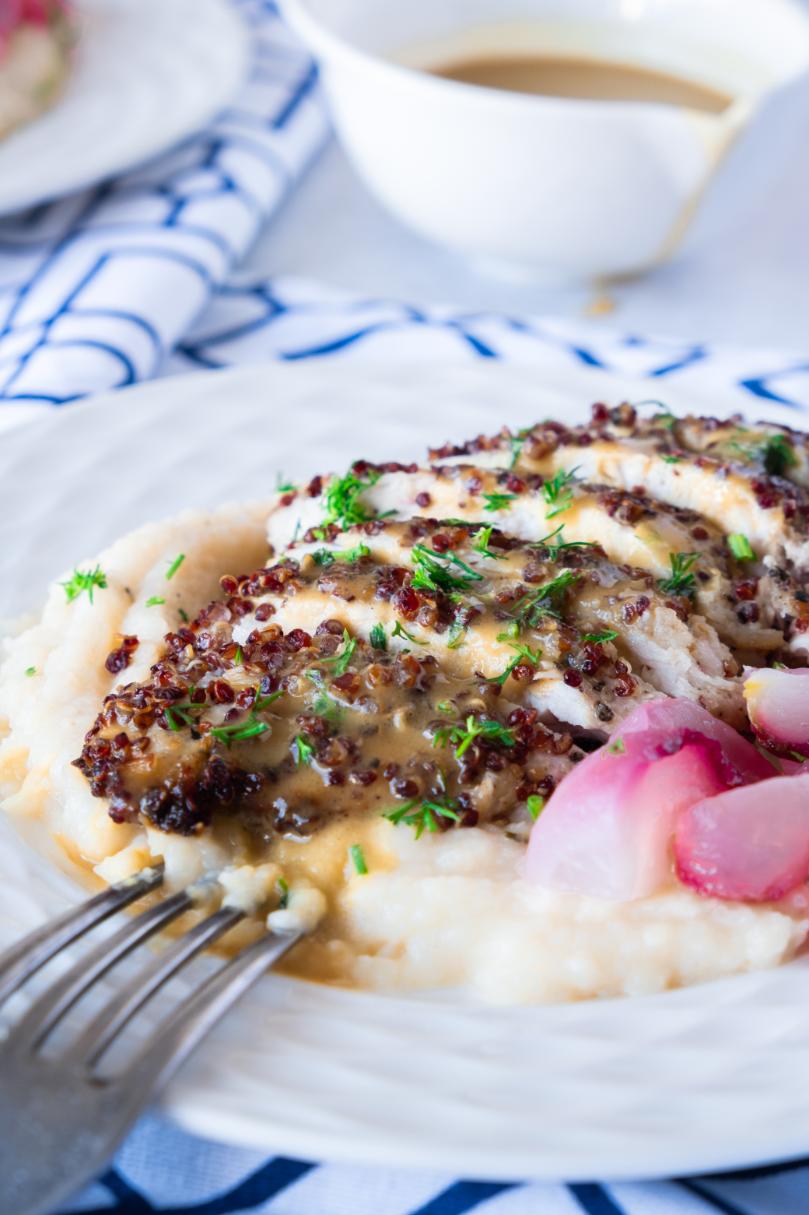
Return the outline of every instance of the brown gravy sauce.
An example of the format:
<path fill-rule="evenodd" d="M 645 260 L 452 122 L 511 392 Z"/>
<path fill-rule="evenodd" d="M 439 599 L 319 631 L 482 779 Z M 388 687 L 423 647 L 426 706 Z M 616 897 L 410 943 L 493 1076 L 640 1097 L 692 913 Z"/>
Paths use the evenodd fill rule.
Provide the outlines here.
<path fill-rule="evenodd" d="M 685 107 L 711 114 L 720 114 L 732 103 L 732 96 L 708 85 L 637 64 L 575 56 L 523 54 L 470 57 L 430 68 L 431 73 L 443 78 L 499 90 L 528 94 L 590 100 L 649 102 Z"/>

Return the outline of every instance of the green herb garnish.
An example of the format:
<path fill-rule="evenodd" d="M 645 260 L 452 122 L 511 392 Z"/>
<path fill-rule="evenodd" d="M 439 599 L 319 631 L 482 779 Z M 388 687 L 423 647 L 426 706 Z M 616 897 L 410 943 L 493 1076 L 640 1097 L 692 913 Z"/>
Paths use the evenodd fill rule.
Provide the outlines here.
<path fill-rule="evenodd" d="M 368 871 L 362 848 L 358 843 L 349 847 L 349 857 L 357 875 L 367 875 Z"/>
<path fill-rule="evenodd" d="M 296 765 L 311 765 L 314 754 L 314 746 L 302 735 L 297 735 L 293 741 L 292 747 Z"/>
<path fill-rule="evenodd" d="M 681 462 L 682 457 L 677 455 L 667 455 L 662 457 L 663 461 L 668 464 L 675 464 Z"/>
<path fill-rule="evenodd" d="M 365 543 L 361 543 L 354 548 L 345 550 L 334 550 L 318 549 L 311 554 L 313 559 L 319 566 L 327 566 L 332 564 L 336 561 L 344 561 L 348 563 L 356 562 L 362 558 L 370 556 L 370 549 Z"/>
<path fill-rule="evenodd" d="M 501 744 L 508 747 L 514 746 L 515 742 L 514 732 L 496 721 L 486 719 L 478 721 L 473 715 L 469 715 L 464 725 L 440 727 L 433 736 L 433 745 L 442 747 L 450 743 L 456 747 L 455 758 L 460 759 L 477 737 L 481 737 L 484 741 Z"/>
<path fill-rule="evenodd" d="M 473 583 L 483 581 L 483 576 L 473 569 L 454 553 L 449 551 L 441 555 L 421 544 L 414 544 L 412 551 L 412 556 L 414 568 L 411 583 L 414 588 L 448 592 L 457 589 L 465 589 Z M 462 571 L 456 574 L 454 568 Z"/>
<path fill-rule="evenodd" d="M 377 623 L 370 630 L 369 638 L 371 646 L 375 649 L 383 651 L 387 651 L 387 640 L 384 625 Z"/>
<path fill-rule="evenodd" d="M 583 641 L 598 644 L 613 641 L 618 638 L 619 634 L 614 630 L 605 630 L 599 633 L 588 633 L 583 636 Z"/>
<path fill-rule="evenodd" d="M 394 825 L 404 824 L 414 829 L 416 839 L 420 838 L 424 832 L 434 833 L 439 830 L 438 819 L 444 819 L 460 822 L 460 815 L 452 806 L 428 800 L 422 801 L 412 800 L 389 812 L 385 812 L 383 816 Z"/>
<path fill-rule="evenodd" d="M 421 645 L 426 644 L 418 639 L 406 630 L 399 620 L 397 620 L 392 631 L 392 637 L 402 637 L 415 644 Z"/>
<path fill-rule="evenodd" d="M 108 584 L 106 575 L 98 565 L 91 571 L 82 571 L 75 569 L 70 579 L 61 584 L 65 591 L 67 602 L 72 602 L 83 593 L 87 593 L 90 603 L 92 604 L 95 589 L 106 589 Z"/>
<path fill-rule="evenodd" d="M 486 504 L 483 509 L 488 512 L 496 512 L 508 509 L 510 508 L 510 503 L 517 498 L 517 495 L 512 493 L 490 493 L 482 495 Z"/>
<path fill-rule="evenodd" d="M 279 894 L 279 909 L 286 909 L 289 901 L 289 886 L 285 878 L 279 877 L 276 883 L 276 887 Z"/>
<path fill-rule="evenodd" d="M 527 438 L 531 432 L 531 428 L 525 428 L 516 432 L 516 435 L 509 435 L 509 441 L 512 453 L 512 457 L 509 466 L 510 469 L 514 469 L 518 461 Z"/>
<path fill-rule="evenodd" d="M 296 486 L 291 482 L 285 480 L 280 472 L 276 477 L 276 492 L 283 494 L 293 492 L 296 490 Z"/>
<path fill-rule="evenodd" d="M 243 665 L 243 653 L 241 645 L 237 645 L 236 652 L 233 659 L 233 666 L 239 666 Z"/>
<path fill-rule="evenodd" d="M 448 633 L 447 649 L 457 649 L 462 646 L 467 629 L 467 625 L 456 622 L 450 626 Z"/>
<path fill-rule="evenodd" d="M 565 511 L 571 506 L 573 499 L 571 486 L 576 479 L 575 473 L 579 471 L 577 467 L 569 471 L 559 470 L 552 479 L 546 480 L 542 486 L 543 494 L 546 504 L 552 506 L 552 510 L 546 512 L 546 518 L 550 519 Z"/>
<path fill-rule="evenodd" d="M 581 574 L 575 570 L 565 569 L 550 582 L 528 593 L 519 600 L 514 610 L 514 615 L 517 620 L 532 627 L 536 627 L 541 619 L 546 616 L 559 617 L 560 602 L 569 587 L 580 578 Z"/>
<path fill-rule="evenodd" d="M 526 806 L 532 820 L 536 821 L 544 808 L 546 799 L 539 795 L 533 794 L 526 799 Z"/>
<path fill-rule="evenodd" d="M 733 556 L 740 561 L 750 561 L 755 559 L 755 554 L 750 543 L 748 538 L 742 533 L 732 533 L 727 536 L 727 544 Z"/>
<path fill-rule="evenodd" d="M 351 637 L 347 629 L 344 626 L 343 633 L 343 649 L 338 653 L 329 658 L 322 660 L 324 664 L 334 664 L 334 672 L 337 677 L 341 676 L 346 673 L 352 657 L 357 646 L 357 639 Z"/>
<path fill-rule="evenodd" d="M 497 636 L 497 641 L 506 641 L 508 645 L 516 651 L 515 657 L 509 662 L 504 670 L 499 676 L 491 678 L 487 681 L 503 687 L 517 665 L 523 664 L 538 666 L 542 656 L 542 649 L 534 650 L 527 646 L 510 639 L 510 633 L 502 633 Z"/>
<path fill-rule="evenodd" d="M 696 586 L 695 577 L 692 570 L 700 555 L 699 553 L 670 553 L 669 558 L 671 569 L 671 577 L 659 581 L 659 587 L 663 592 L 678 595 L 692 595 Z"/>
<path fill-rule="evenodd" d="M 376 470 L 369 470 L 364 477 L 360 477 L 354 471 L 349 471 L 344 477 L 334 479 L 328 483 L 324 497 L 326 513 L 318 531 L 336 523 L 343 532 L 355 524 L 366 522 L 373 518 L 380 517 L 368 512 L 360 501 L 362 494 L 377 483 L 382 473 Z"/>
<path fill-rule="evenodd" d="M 177 572 L 185 559 L 185 554 L 181 553 L 171 562 L 165 576 L 165 580 L 171 580 Z"/>
<path fill-rule="evenodd" d="M 494 529 L 493 524 L 480 529 L 474 536 L 472 542 L 472 548 L 477 552 L 486 557 L 496 560 L 502 560 L 506 559 L 506 554 L 491 549 L 490 544 L 491 535 Z"/>
<path fill-rule="evenodd" d="M 165 598 L 160 596 L 153 596 L 146 600 L 145 605 L 147 607 L 152 607 L 162 605 L 166 602 Z"/>
<path fill-rule="evenodd" d="M 179 608 L 178 611 L 180 618 L 184 623 L 188 623 L 189 617 L 185 610 L 183 608 Z"/>
<path fill-rule="evenodd" d="M 610 754 L 621 754 L 625 753 L 625 746 L 622 739 L 618 738 L 607 748 Z"/>
<path fill-rule="evenodd" d="M 270 729 L 269 725 L 255 718 L 255 714 L 252 712 L 245 722 L 212 728 L 209 732 L 211 736 L 228 745 L 232 743 L 245 740 L 262 735 Z"/>
<path fill-rule="evenodd" d="M 24 673 L 26 677 L 30 677 L 34 676 L 37 672 L 37 668 L 34 666 L 29 666 Z"/>

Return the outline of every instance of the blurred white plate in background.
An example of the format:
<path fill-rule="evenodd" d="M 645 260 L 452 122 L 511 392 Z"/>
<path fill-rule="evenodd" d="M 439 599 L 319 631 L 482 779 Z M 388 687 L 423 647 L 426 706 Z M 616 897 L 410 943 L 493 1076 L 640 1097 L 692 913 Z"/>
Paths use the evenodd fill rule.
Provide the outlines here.
<path fill-rule="evenodd" d="M 8 214 L 94 184 L 149 159 L 204 126 L 226 104 L 247 74 L 247 31 L 227 0 L 76 0 L 81 35 L 65 91 L 49 111 L 0 142 L 0 215 Z"/>
<path fill-rule="evenodd" d="M 311 1159 L 345 1159 L 435 1169 L 469 1177 L 615 1178 L 660 1176 L 771 1161 L 809 1150 L 809 957 L 777 969 L 650 997 L 531 1008 L 479 1007 L 462 1002 L 451 993 L 400 998 L 320 987 L 274 976 L 258 986 L 186 1066 L 165 1096 L 169 1112 L 199 1134 Z M 428 443 L 526 423 L 547 415 L 581 417 L 592 400 L 644 399 L 651 385 L 586 368 L 545 371 L 490 365 L 354 366 L 330 360 L 293 367 L 269 364 L 155 382 L 71 407 L 4 435 L 0 455 L 0 617 L 37 607 L 49 579 L 130 528 L 181 509 L 262 497 L 274 486 L 277 470 L 297 481 L 319 470 L 344 469 L 354 457 L 415 459 Z M 81 896 L 74 877 L 25 844 L 10 821 L 0 815 L 0 947 Z M 687 389 L 661 388 L 672 407 L 728 413 L 745 406 L 745 393 L 708 387 L 695 367 Z M 750 412 L 783 420 L 789 411 L 753 403 Z"/>

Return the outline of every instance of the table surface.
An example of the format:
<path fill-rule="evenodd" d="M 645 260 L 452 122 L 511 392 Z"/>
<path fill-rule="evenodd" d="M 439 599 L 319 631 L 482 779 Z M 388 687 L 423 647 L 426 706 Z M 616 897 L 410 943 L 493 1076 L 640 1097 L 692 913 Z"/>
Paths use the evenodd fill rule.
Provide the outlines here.
<path fill-rule="evenodd" d="M 806 302 L 809 277 L 809 163 L 804 153 L 809 143 L 809 84 L 783 101 L 778 115 L 732 153 L 709 204 L 722 209 L 721 238 L 708 241 L 698 221 L 676 261 L 643 278 L 608 289 L 615 308 L 603 316 L 603 324 L 625 331 L 675 336 L 715 343 L 764 346 L 803 351 L 807 348 Z M 291 274 L 314 278 L 355 292 L 419 303 L 437 303 L 490 311 L 583 317 L 596 296 L 592 288 L 553 289 L 532 283 L 511 283 L 484 277 L 463 259 L 418 237 L 393 218 L 367 193 L 339 146 L 333 142 L 255 246 L 243 269 L 249 274 Z"/>

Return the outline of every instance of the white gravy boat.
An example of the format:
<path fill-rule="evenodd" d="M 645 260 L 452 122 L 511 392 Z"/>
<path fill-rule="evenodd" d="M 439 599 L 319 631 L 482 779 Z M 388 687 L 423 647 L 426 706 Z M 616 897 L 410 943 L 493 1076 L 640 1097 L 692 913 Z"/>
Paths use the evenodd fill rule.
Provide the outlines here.
<path fill-rule="evenodd" d="M 637 274 L 667 259 L 676 248 L 729 146 L 752 121 L 763 118 L 764 104 L 809 71 L 809 10 L 795 0 L 280 0 L 284 14 L 317 56 L 338 132 L 361 177 L 393 213 L 424 236 L 501 269 L 543 278 L 571 280 Z M 734 97 L 731 105 L 719 114 L 649 102 L 593 101 L 502 92 L 437 77 L 419 69 L 490 52 L 559 52 L 634 63 L 709 85 Z"/>

